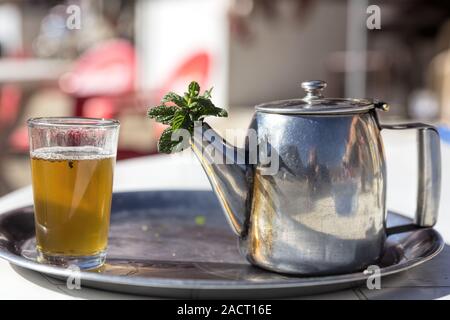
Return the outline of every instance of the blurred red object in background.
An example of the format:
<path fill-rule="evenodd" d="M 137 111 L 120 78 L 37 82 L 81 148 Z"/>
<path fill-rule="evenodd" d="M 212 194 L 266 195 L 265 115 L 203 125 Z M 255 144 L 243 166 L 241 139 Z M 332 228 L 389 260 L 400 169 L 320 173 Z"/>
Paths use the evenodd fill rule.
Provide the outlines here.
<path fill-rule="evenodd" d="M 114 96 L 126 93 L 134 90 L 136 74 L 136 60 L 134 47 L 128 42 L 124 40 L 111 40 L 100 44 L 90 49 L 79 58 L 75 63 L 72 71 L 61 77 L 60 82 L 60 86 L 63 91 L 77 97 L 108 96 Z"/>
<path fill-rule="evenodd" d="M 178 66 L 168 79 L 164 85 L 162 85 L 159 94 L 161 99 L 168 91 L 182 92 L 186 90 L 187 84 L 194 80 L 198 82 L 201 87 L 208 85 L 211 66 L 211 58 L 209 53 L 204 51 L 200 51 L 193 54 L 187 58 Z"/>
<path fill-rule="evenodd" d="M 12 131 L 7 139 L 8 143 L 14 150 L 23 151 L 28 150 L 28 142 L 27 127 L 12 130 L 19 114 L 19 110 L 22 97 L 22 93 L 19 86 L 7 84 L 0 87 L 0 132 L 7 135 L 9 131 Z"/>
<path fill-rule="evenodd" d="M 22 126 L 13 131 L 9 138 L 9 143 L 15 152 L 16 151 L 23 152 L 28 151 L 29 146 L 28 137 L 28 129 L 26 126 Z"/>
<path fill-rule="evenodd" d="M 0 88 L 0 127 L 4 127 L 11 124 L 16 118 L 18 114 L 20 104 L 21 96 L 21 91 L 17 86 L 13 85 L 5 85 Z"/>
<path fill-rule="evenodd" d="M 128 41 L 122 40 L 109 40 L 90 49 L 85 53 L 76 61 L 72 70 L 66 74 L 62 76 L 59 82 L 61 90 L 71 95 L 76 98 L 75 115 L 77 116 L 103 118 L 112 118 L 117 111 L 115 108 L 116 105 L 113 98 L 122 96 L 134 92 L 135 88 L 136 72 L 136 53 L 134 47 Z"/>
<path fill-rule="evenodd" d="M 83 108 L 83 116 L 87 117 L 96 118 L 113 118 L 116 110 L 115 103 L 113 99 L 108 97 L 94 97 L 85 101 Z"/>

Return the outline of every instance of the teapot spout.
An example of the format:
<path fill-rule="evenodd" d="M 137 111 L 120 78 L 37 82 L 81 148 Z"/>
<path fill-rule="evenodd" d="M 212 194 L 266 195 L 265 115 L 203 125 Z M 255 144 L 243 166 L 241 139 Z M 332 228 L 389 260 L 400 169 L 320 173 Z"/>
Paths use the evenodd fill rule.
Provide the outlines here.
<path fill-rule="evenodd" d="M 222 137 L 207 124 L 203 121 L 202 125 L 195 126 L 193 138 L 191 141 L 192 150 L 199 160 L 220 202 L 229 223 L 234 232 L 239 236 L 245 236 L 247 220 L 250 205 L 251 171 L 251 166 L 245 164 L 245 151 L 235 147 L 226 142 Z"/>

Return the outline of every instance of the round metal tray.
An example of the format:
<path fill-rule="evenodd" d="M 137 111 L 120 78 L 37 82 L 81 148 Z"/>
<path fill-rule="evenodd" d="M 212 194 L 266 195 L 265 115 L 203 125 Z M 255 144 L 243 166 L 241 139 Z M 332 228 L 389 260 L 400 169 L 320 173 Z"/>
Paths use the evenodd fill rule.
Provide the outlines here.
<path fill-rule="evenodd" d="M 289 276 L 266 271 L 250 265 L 238 252 L 236 239 L 229 228 L 214 194 L 209 191 L 152 191 L 114 194 L 113 199 L 109 245 L 107 262 L 100 270 L 80 272 L 81 286 L 90 287 L 119 292 L 163 297 L 186 298 L 274 298 L 318 293 L 346 288 L 363 283 L 369 276 L 361 272 L 338 275 L 314 277 Z M 36 263 L 33 210 L 31 206 L 0 214 L 0 256 L 15 265 L 40 272 L 56 278 L 65 279 L 72 275 L 72 271 L 64 268 Z M 382 277 L 400 272 L 418 265 L 434 257 L 442 250 L 444 243 L 437 231 L 428 227 L 389 236 L 379 265 Z M 410 220 L 394 213 L 388 213 L 388 226 L 408 224 Z"/>

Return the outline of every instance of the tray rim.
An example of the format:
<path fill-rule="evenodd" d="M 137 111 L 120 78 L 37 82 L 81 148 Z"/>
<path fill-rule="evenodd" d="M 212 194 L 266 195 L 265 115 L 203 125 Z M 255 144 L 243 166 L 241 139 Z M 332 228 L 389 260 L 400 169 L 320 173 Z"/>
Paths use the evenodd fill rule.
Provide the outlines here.
<path fill-rule="evenodd" d="M 267 289 L 299 288 L 343 284 L 361 282 L 367 280 L 370 275 L 366 275 L 362 272 L 357 272 L 345 274 L 335 275 L 304 277 L 292 275 L 285 275 L 290 277 L 283 279 L 265 280 L 260 282 L 256 282 L 247 280 L 211 280 L 199 279 L 185 280 L 138 276 L 129 277 L 118 275 L 107 275 L 85 271 L 80 271 L 80 281 L 84 281 L 116 285 L 120 285 L 150 288 L 206 290 L 244 290 Z M 18 255 L 14 254 L 9 251 L 4 249 L 0 249 L 0 257 L 12 264 L 23 268 L 61 279 L 65 279 L 74 273 L 71 270 L 51 265 L 42 264 Z M 445 243 L 438 231 L 433 228 L 424 228 L 414 231 L 427 230 L 432 231 L 436 238 L 435 249 L 424 257 L 411 259 L 404 262 L 389 266 L 380 269 L 380 276 L 384 277 L 402 272 L 422 264 L 436 257 L 445 248 Z M 16 211 L 32 210 L 33 205 L 27 205 L 0 213 L 0 216 L 6 214 L 12 214 Z M 400 214 L 387 210 L 393 214 L 400 216 L 410 220 L 410 219 Z M 118 194 L 136 193 L 134 192 L 114 192 Z"/>
<path fill-rule="evenodd" d="M 338 275 L 307 277 L 292 277 L 292 279 L 262 281 L 258 282 L 227 280 L 185 280 L 169 279 L 154 277 L 145 277 L 139 276 L 129 277 L 114 275 L 101 275 L 84 271 L 80 271 L 80 281 L 97 282 L 118 285 L 128 285 L 140 287 L 145 287 L 173 289 L 231 290 L 260 289 L 271 289 L 294 288 L 331 285 L 360 282 L 368 279 L 368 276 L 361 272 Z M 53 277 L 64 279 L 68 278 L 72 273 L 72 271 L 57 267 L 34 262 L 25 258 L 20 258 L 16 255 L 0 251 L 0 257 L 17 266 Z M 439 238 L 439 246 L 433 253 L 422 259 L 412 259 L 405 263 L 391 266 L 385 268 L 381 268 L 380 272 L 381 278 L 402 272 L 422 264 L 430 260 L 436 256 L 442 251 L 444 245 Z M 441 236 L 434 230 L 439 237 Z"/>

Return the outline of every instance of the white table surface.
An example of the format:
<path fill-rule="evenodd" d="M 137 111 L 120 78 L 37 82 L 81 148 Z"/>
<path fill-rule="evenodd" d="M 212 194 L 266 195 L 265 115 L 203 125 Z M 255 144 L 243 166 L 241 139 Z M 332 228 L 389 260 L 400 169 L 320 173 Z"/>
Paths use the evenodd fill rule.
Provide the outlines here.
<path fill-rule="evenodd" d="M 191 154 L 168 156 L 154 156 L 122 161 L 117 164 L 115 175 L 114 191 L 122 191 L 188 189 L 206 190 L 210 189 L 208 181 L 199 164 Z M 450 249 L 447 245 L 443 252 L 433 260 L 406 272 L 381 280 L 381 290 L 369 290 L 362 287 L 338 292 L 306 297 L 316 299 L 450 299 Z M 65 283 L 25 269 L 13 266 L 6 261 L 0 260 L 0 299 L 135 299 L 150 298 L 107 292 L 83 287 L 79 290 L 68 290 Z M 387 132 L 383 133 L 388 168 L 388 208 L 409 216 L 415 211 L 417 167 L 417 160 L 415 144 L 415 136 L 413 132 Z M 450 145 L 442 144 L 442 192 L 439 221 L 436 227 L 449 244 L 450 237 Z M 31 187 L 25 187 L 0 198 L 0 213 L 19 207 L 32 204 Z"/>

